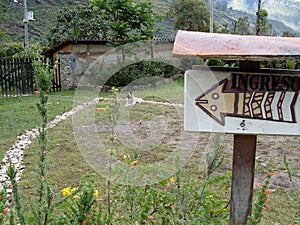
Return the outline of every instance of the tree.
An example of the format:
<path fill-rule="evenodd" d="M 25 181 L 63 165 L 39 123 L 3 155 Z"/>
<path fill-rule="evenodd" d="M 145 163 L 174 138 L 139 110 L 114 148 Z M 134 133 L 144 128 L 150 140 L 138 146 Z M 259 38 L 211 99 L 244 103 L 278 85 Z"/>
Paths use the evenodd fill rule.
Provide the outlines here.
<path fill-rule="evenodd" d="M 77 5 L 73 7 L 65 7 L 61 9 L 57 16 L 55 25 L 50 31 L 47 37 L 48 39 L 49 45 L 53 45 L 58 43 L 65 39 L 74 38 L 105 38 L 107 35 L 108 26 L 106 21 L 104 20 L 104 16 L 101 11 L 96 11 L 96 9 L 89 5 Z"/>
<path fill-rule="evenodd" d="M 272 24 L 268 23 L 267 16 L 268 18 L 268 13 L 265 9 L 261 9 L 261 0 L 258 0 L 258 8 L 256 14 L 256 35 L 271 35 L 272 31 Z"/>
<path fill-rule="evenodd" d="M 244 17 L 239 17 L 237 21 L 233 23 L 233 29 L 232 33 L 235 34 L 245 35 L 249 35 L 253 34 L 253 29 L 251 27 L 251 22 L 250 22 L 248 17 L 246 16 Z"/>
<path fill-rule="evenodd" d="M 209 27 L 210 21 L 209 23 L 210 16 L 209 11 L 205 2 L 206 1 L 200 0 L 177 0 L 173 6 L 170 9 L 168 13 L 169 16 L 174 19 L 174 28 L 176 29 L 194 31 L 202 31 L 206 32 L 209 31 Z"/>
<path fill-rule="evenodd" d="M 50 44 L 54 44 L 68 38 L 108 38 L 114 40 L 118 40 L 118 42 L 111 42 L 116 45 L 120 45 L 131 42 L 150 39 L 154 36 L 155 32 L 153 28 L 156 22 L 156 15 L 153 10 L 150 0 L 135 3 L 133 0 L 90 0 L 88 5 L 79 5 L 74 8 L 62 9 L 57 18 L 57 21 L 54 27 L 50 32 L 49 38 Z"/>
<path fill-rule="evenodd" d="M 23 45 L 19 44 L 14 44 L 12 45 L 6 45 L 0 46 L 1 47 L 0 50 L 0 57 L 10 57 L 17 56 L 25 52 Z"/>
<path fill-rule="evenodd" d="M 284 31 L 282 35 L 282 37 L 296 37 L 296 34 L 294 33 L 292 33 L 288 31 Z"/>
<path fill-rule="evenodd" d="M 6 30 L 4 28 L 0 27 L 0 47 L 2 47 L 2 43 L 3 45 L 2 41 L 7 33 L 6 34 Z"/>
<path fill-rule="evenodd" d="M 157 15 L 154 11 L 153 7 L 150 0 L 133 2 L 133 0 L 90 0 L 91 5 L 95 8 L 103 11 L 105 20 L 108 21 L 108 37 L 120 40 L 114 44 L 117 45 L 121 45 L 130 42 L 138 41 L 143 40 L 148 40 L 152 38 L 155 33 L 154 26 L 157 21 Z"/>
<path fill-rule="evenodd" d="M 251 23 L 248 17 L 247 16 L 238 18 L 238 20 L 233 24 L 233 28 L 232 32 L 233 34 L 248 35 L 254 35 L 252 34 L 261 35 L 272 35 L 272 24 L 268 23 L 268 18 L 267 20 L 268 15 L 267 11 L 263 9 L 262 8 L 259 12 L 256 22 L 256 24 Z"/>
<path fill-rule="evenodd" d="M 268 36 L 272 35 L 272 24 L 268 22 L 268 14 L 267 10 L 263 9 L 261 9 L 259 15 L 260 13 L 260 25 L 259 34 L 262 35 L 268 35 Z"/>

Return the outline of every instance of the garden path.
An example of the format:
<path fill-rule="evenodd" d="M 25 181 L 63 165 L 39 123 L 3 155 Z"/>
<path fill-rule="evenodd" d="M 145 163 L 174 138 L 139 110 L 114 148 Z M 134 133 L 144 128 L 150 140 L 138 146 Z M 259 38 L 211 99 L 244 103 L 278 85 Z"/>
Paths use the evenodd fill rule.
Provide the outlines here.
<path fill-rule="evenodd" d="M 0 190 L 2 190 L 5 185 L 9 188 L 10 182 L 6 172 L 10 164 L 10 162 L 13 163 L 17 171 L 16 178 L 18 182 L 21 178 L 22 173 L 25 167 L 22 163 L 24 154 L 24 150 L 29 147 L 33 140 L 37 137 L 39 133 L 38 128 L 36 128 L 29 130 L 25 131 L 22 135 L 18 136 L 16 141 L 13 145 L 5 154 L 1 164 L 0 171 Z M 92 104 L 95 104 L 100 100 L 97 98 L 92 101 L 76 106 L 70 110 L 60 115 L 58 115 L 51 121 L 47 125 L 47 129 L 53 128 L 60 122 L 64 120 L 78 111 Z M 10 193 L 12 192 L 12 189 L 8 189 L 7 192 Z"/>
<path fill-rule="evenodd" d="M 0 167 L 0 190 L 2 190 L 5 186 L 9 187 L 10 183 L 9 179 L 6 173 L 11 161 L 13 163 L 17 171 L 16 176 L 16 180 L 18 181 L 21 179 L 22 173 L 25 167 L 22 163 L 25 149 L 28 148 L 35 138 L 38 136 L 39 132 L 38 128 L 33 128 L 33 129 L 25 131 L 22 135 L 18 136 L 16 141 L 13 145 L 5 154 Z M 58 115 L 51 121 L 47 125 L 47 129 L 54 128 L 57 124 L 66 119 L 75 113 L 90 105 L 95 104 L 99 102 L 100 98 L 96 98 L 89 102 L 76 106 L 70 110 L 60 115 Z M 166 102 L 158 102 L 139 99 L 139 103 L 143 102 L 152 104 L 171 105 L 176 106 L 183 107 L 183 104 L 174 104 Z M 12 191 L 12 189 L 8 188 L 6 193 L 10 194 Z M 111 98 L 101 98 L 101 100 L 108 100 Z"/>
<path fill-rule="evenodd" d="M 290 180 L 286 172 L 282 171 L 276 176 L 272 178 L 270 186 L 274 188 L 282 187 L 281 188 L 297 190 L 300 184 L 299 155 L 298 145 L 299 141 L 299 137 L 283 137 L 285 136 L 275 137 L 261 136 L 258 141 L 257 162 L 258 167 L 266 167 L 269 163 L 268 159 L 272 158 L 275 164 L 281 165 L 282 163 L 283 154 L 288 155 L 291 161 L 291 166 L 294 172 L 293 181 Z M 11 161 L 14 164 L 17 170 L 16 180 L 20 181 L 22 173 L 25 167 L 22 163 L 25 149 L 29 147 L 32 142 L 38 135 L 38 129 L 34 128 L 23 133 L 22 135 L 18 136 L 16 141 L 12 147 L 7 151 L 2 161 L 0 168 L 0 190 L 2 190 L 5 185 L 9 186 L 10 184 L 6 171 Z M 77 106 L 66 112 L 61 115 L 57 115 L 54 120 L 50 121 L 47 125 L 48 129 L 55 127 L 59 123 L 80 110 L 92 104 L 98 103 L 100 99 L 96 97 L 94 100 Z M 178 107 L 183 107 L 183 104 L 174 104 L 166 102 L 159 102 L 139 99 L 140 103 L 171 105 Z M 232 138 L 228 137 L 224 142 L 225 150 L 228 155 L 232 155 Z M 255 178 L 258 183 L 263 183 L 264 178 L 264 174 L 257 171 Z M 231 170 L 231 162 L 223 166 L 223 169 Z M 12 190 L 8 188 L 8 193 L 12 193 Z M 109 100 L 109 98 L 104 98 L 104 100 Z"/>

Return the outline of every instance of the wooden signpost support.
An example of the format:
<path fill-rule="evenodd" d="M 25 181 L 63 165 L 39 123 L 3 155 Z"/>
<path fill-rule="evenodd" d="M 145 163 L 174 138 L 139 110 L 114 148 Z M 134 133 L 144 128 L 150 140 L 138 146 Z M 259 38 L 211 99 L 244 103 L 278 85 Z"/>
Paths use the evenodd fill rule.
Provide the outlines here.
<path fill-rule="evenodd" d="M 230 225 L 246 225 L 247 219 L 251 215 L 252 205 L 252 201 L 254 181 L 255 157 L 256 153 L 256 149 L 257 135 L 252 135 L 234 134 L 233 153 L 232 179 L 231 196 L 230 219 Z M 240 61 L 240 65 L 239 68 L 241 72 L 260 72 L 260 63 L 252 61 Z"/>
<path fill-rule="evenodd" d="M 291 76 L 287 75 L 283 76 L 281 71 L 273 71 L 266 73 L 260 69 L 260 61 L 275 60 L 300 59 L 300 38 L 288 38 L 266 37 L 203 33 L 199 32 L 177 31 L 173 52 L 174 57 L 199 57 L 206 59 L 234 60 L 239 62 L 239 67 L 227 70 L 223 68 L 215 68 L 215 72 L 205 68 L 198 70 L 187 71 L 185 75 L 185 130 L 208 132 L 234 133 L 230 219 L 230 225 L 246 225 L 252 209 L 252 203 L 257 134 L 268 134 L 299 135 L 300 119 L 295 111 L 300 109 L 300 101 L 298 97 L 300 86 L 300 71 L 296 72 Z M 290 92 L 286 100 L 286 92 Z M 281 96 L 280 100 L 274 96 Z"/>
<path fill-rule="evenodd" d="M 235 134 L 234 137 L 233 158 L 232 177 L 231 197 L 230 220 L 230 225 L 246 225 L 247 219 L 251 214 L 252 202 L 253 189 L 254 175 L 255 159 L 256 147 L 256 143 L 257 135 L 243 135 Z"/>

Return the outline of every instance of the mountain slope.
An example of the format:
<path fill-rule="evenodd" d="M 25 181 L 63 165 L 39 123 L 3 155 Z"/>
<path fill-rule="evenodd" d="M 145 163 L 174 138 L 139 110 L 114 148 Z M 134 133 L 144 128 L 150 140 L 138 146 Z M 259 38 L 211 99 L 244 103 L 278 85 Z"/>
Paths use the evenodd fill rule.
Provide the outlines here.
<path fill-rule="evenodd" d="M 300 23 L 299 19 L 300 13 L 300 0 L 262 0 L 262 8 L 268 11 L 269 16 L 267 16 L 271 19 L 279 21 L 293 29 L 298 33 L 300 32 Z M 257 10 L 257 0 L 226 0 L 228 4 L 228 7 L 230 7 L 235 10 L 239 10 L 239 11 L 248 13 L 254 15 Z"/>
<path fill-rule="evenodd" d="M 33 11 L 35 20 L 29 22 L 29 39 L 31 39 L 35 42 L 43 42 L 40 44 L 44 45 L 43 40 L 51 26 L 53 25 L 57 12 L 64 6 L 73 5 L 77 3 L 87 3 L 89 0 L 27 0 L 28 11 Z M 23 0 L 19 0 L 20 3 L 16 3 L 16 0 L 0 0 L 0 47 L 2 43 L 23 43 L 24 36 L 23 19 L 24 15 L 23 8 Z M 263 6 L 269 13 L 269 18 L 275 19 L 271 21 L 278 34 L 276 35 L 281 35 L 284 30 L 299 35 L 300 33 L 286 26 L 288 25 L 299 31 L 300 30 L 299 25 L 298 15 L 300 15 L 300 0 L 262 0 Z M 254 23 L 255 19 L 255 15 L 257 4 L 257 0 L 214 0 L 215 8 L 214 13 L 215 23 L 226 25 L 230 28 L 234 22 L 239 17 L 248 16 Z M 157 32 L 157 36 L 167 38 L 174 38 L 175 33 L 171 20 L 167 18 L 157 26 L 162 29 Z M 172 4 L 174 0 L 153 0 L 154 4 L 157 5 L 156 9 L 160 14 L 164 11 Z M 223 5 L 223 7 L 218 6 Z"/>
<path fill-rule="evenodd" d="M 54 22 L 56 14 L 62 6 L 66 6 L 71 4 L 75 4 L 78 2 L 87 2 L 87 0 L 76 1 L 72 0 L 27 0 L 28 11 L 33 11 L 35 21 L 29 21 L 29 29 L 30 39 L 32 38 L 36 41 L 42 41 L 45 35 L 51 26 Z M 23 4 L 23 0 L 19 0 L 19 3 L 15 0 L 0 0 L 0 27 L 6 34 L 0 41 L 0 43 L 22 43 L 23 41 L 24 26 L 23 22 L 24 14 Z"/>

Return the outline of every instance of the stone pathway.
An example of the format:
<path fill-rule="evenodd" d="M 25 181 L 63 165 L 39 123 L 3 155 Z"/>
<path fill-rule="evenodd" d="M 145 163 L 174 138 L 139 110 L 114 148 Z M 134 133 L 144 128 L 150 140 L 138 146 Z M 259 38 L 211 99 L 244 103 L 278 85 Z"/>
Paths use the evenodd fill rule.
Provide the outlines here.
<path fill-rule="evenodd" d="M 25 131 L 22 135 L 18 136 L 16 141 L 10 149 L 6 153 L 2 161 L 0 169 L 0 189 L 1 191 L 6 184 L 7 188 L 10 184 L 9 177 L 5 174 L 9 166 L 10 162 L 14 164 L 14 165 L 17 170 L 16 179 L 18 182 L 21 178 L 22 173 L 25 167 L 22 163 L 24 154 L 24 150 L 29 147 L 33 140 L 38 136 L 39 132 L 37 128 L 33 128 L 35 129 Z M 99 102 L 99 98 L 97 98 L 92 101 L 77 106 L 66 112 L 61 115 L 57 115 L 54 119 L 47 124 L 47 129 L 53 128 L 60 122 L 64 120 L 78 111 L 92 104 L 95 104 Z M 12 189 L 7 189 L 7 193 L 12 193 Z"/>
<path fill-rule="evenodd" d="M 22 163 L 25 149 L 28 148 L 33 141 L 39 134 L 38 128 L 36 128 L 29 130 L 25 131 L 22 135 L 18 136 L 16 141 L 10 149 L 6 153 L 2 161 L 0 168 L 0 190 L 2 190 L 5 185 L 9 188 L 10 182 L 6 172 L 9 166 L 10 162 L 13 163 L 17 171 L 16 178 L 18 182 L 21 178 L 22 173 L 25 167 Z M 78 111 L 90 105 L 95 104 L 99 102 L 100 98 L 95 98 L 94 100 L 77 106 L 66 112 L 61 115 L 57 115 L 54 119 L 47 124 L 47 129 L 53 128 L 60 122 L 66 119 Z M 170 106 L 172 105 L 175 106 L 183 107 L 183 104 L 174 104 L 165 102 L 145 101 L 141 99 L 141 102 L 152 104 L 160 104 Z M 8 194 L 12 193 L 12 189 L 7 189 Z M 108 100 L 111 98 L 101 98 L 101 100 Z"/>

